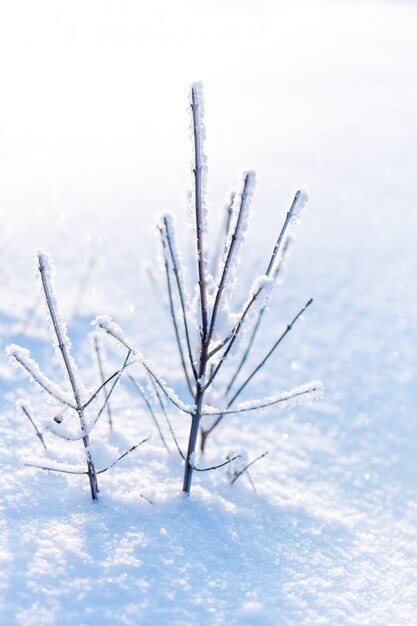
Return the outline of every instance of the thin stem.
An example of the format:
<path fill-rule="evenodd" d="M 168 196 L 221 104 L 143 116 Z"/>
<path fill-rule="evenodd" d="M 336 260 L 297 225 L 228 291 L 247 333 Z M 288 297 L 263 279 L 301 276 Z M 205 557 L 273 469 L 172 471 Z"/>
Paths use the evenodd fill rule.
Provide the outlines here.
<path fill-rule="evenodd" d="M 83 409 L 86 409 L 96 398 L 99 394 L 107 385 L 114 378 L 120 375 L 123 369 L 129 367 L 135 363 L 135 360 L 130 363 L 126 363 L 124 367 L 116 371 L 105 380 L 96 390 L 88 400 L 88 401 L 83 404 Z M 128 351 L 133 352 L 128 347 Z M 124 342 L 123 345 L 126 347 Z"/>
<path fill-rule="evenodd" d="M 236 473 L 230 484 L 233 485 L 240 476 L 246 472 L 253 465 L 259 460 L 263 458 L 268 455 L 269 451 L 266 451 L 255 459 L 246 465 L 243 469 Z M 256 488 L 255 491 L 256 493 Z"/>
<path fill-rule="evenodd" d="M 168 453 L 170 453 L 170 450 L 167 444 L 156 415 L 148 398 L 145 390 L 129 373 L 128 375 L 129 379 L 144 401 L 146 405 L 154 423 L 157 429 L 162 442 L 164 446 Z"/>
<path fill-rule="evenodd" d="M 105 468 L 98 471 L 97 470 L 97 474 L 101 474 L 107 471 L 116 465 L 117 463 L 139 447 L 144 443 L 148 441 L 148 438 L 144 438 L 140 443 L 133 446 L 128 450 L 116 459 L 112 464 Z"/>
<path fill-rule="evenodd" d="M 226 389 L 225 396 L 229 393 L 233 385 L 244 365 L 250 353 L 264 314 L 267 307 L 266 303 L 260 308 L 257 319 L 252 331 L 247 347 L 235 372 Z M 275 282 L 280 273 L 288 251 L 291 242 L 291 238 L 287 237 L 284 243 L 282 255 L 273 274 L 273 280 Z"/>
<path fill-rule="evenodd" d="M 195 378 L 198 376 L 195 368 L 191 345 L 185 303 L 185 296 L 179 273 L 179 270 L 173 248 L 173 244 L 166 217 L 164 217 L 164 223 L 165 233 L 171 258 L 172 266 L 175 278 L 181 307 L 184 329 L 190 364 Z M 167 284 L 171 317 L 173 321 L 176 339 L 187 384 L 192 396 L 193 391 L 189 377 L 181 342 L 174 308 L 171 282 L 168 264 L 166 245 L 162 230 L 160 229 L 162 243 L 164 256 L 164 262 Z"/>
<path fill-rule="evenodd" d="M 190 410 L 173 396 L 163 383 L 161 380 L 145 361 L 142 361 L 142 364 L 151 376 L 152 376 L 156 383 L 164 393 L 169 400 L 181 411 L 190 415 L 192 415 L 192 411 Z"/>
<path fill-rule="evenodd" d="M 243 324 L 249 311 L 262 291 L 262 287 L 259 287 L 253 295 L 246 306 L 240 318 L 236 324 L 231 334 L 231 337 L 226 349 L 222 356 L 220 360 L 214 369 L 208 381 L 205 386 L 205 391 L 212 384 L 227 357 L 231 350 L 239 334 Z"/>
<path fill-rule="evenodd" d="M 31 467 L 44 470 L 47 471 L 51 471 L 75 475 L 88 475 L 88 471 L 78 471 L 64 470 L 62 469 L 45 466 L 36 465 L 36 464 L 25 463 L 26 468 L 27 467 Z"/>
<path fill-rule="evenodd" d="M 104 374 L 103 364 L 101 354 L 98 338 L 97 336 L 94 336 L 94 342 L 99 372 L 103 387 L 104 394 L 106 398 L 106 380 Z M 111 409 L 109 401 L 107 403 L 107 410 L 109 426 L 111 432 L 113 432 L 113 426 Z"/>
<path fill-rule="evenodd" d="M 86 449 L 87 469 L 90 485 L 91 495 L 93 500 L 98 500 L 98 486 L 96 472 L 93 460 L 88 449 L 89 443 L 89 437 L 79 390 L 76 381 L 69 357 L 61 328 L 57 316 L 51 296 L 50 290 L 46 274 L 46 268 L 42 254 L 38 254 L 39 268 L 46 302 L 57 339 L 58 345 L 67 373 L 73 393 L 80 422 L 81 430 L 83 434 L 83 444 Z"/>
<path fill-rule="evenodd" d="M 91 425 L 88 432 L 90 432 L 97 423 L 105 409 L 110 398 L 125 369 L 127 367 L 129 358 L 131 353 L 129 350 L 122 367 L 119 372 L 112 385 L 109 391 L 106 395 L 104 402 Z"/>
<path fill-rule="evenodd" d="M 294 393 L 290 393 L 282 397 L 271 400 L 260 401 L 259 404 L 255 404 L 250 406 L 246 406 L 234 409 L 228 410 L 224 409 L 224 410 L 205 411 L 203 415 L 208 415 L 212 416 L 221 415 L 238 414 L 246 412 L 254 411 L 266 408 L 304 396 L 309 395 L 318 391 L 319 391 L 319 387 L 314 387 L 309 389 L 302 391 Z"/>
<path fill-rule="evenodd" d="M 297 314 L 293 319 L 287 326 L 285 330 L 276 341 L 268 352 L 262 360 L 258 364 L 251 373 L 240 386 L 235 393 L 228 403 L 227 407 L 228 409 L 231 405 L 237 398 L 243 390 L 256 374 L 265 364 L 286 336 L 291 330 L 293 326 L 306 310 L 312 303 L 313 299 L 311 298 Z"/>
<path fill-rule="evenodd" d="M 206 468 L 200 468 L 193 466 L 193 470 L 200 472 L 203 472 L 210 471 L 218 469 L 227 465 L 238 458 L 240 458 L 241 455 L 238 454 L 233 457 L 229 458 L 224 462 L 215 466 L 211 466 Z"/>
<path fill-rule="evenodd" d="M 76 406 L 69 402 L 64 398 L 55 393 L 52 388 L 53 383 L 49 385 L 44 384 L 43 379 L 39 377 L 23 359 L 21 359 L 19 355 L 15 353 L 12 354 L 14 358 L 31 376 L 36 383 L 41 387 L 53 398 L 65 406 L 76 410 Z M 45 376 L 42 377 L 47 380 Z M 48 379 L 48 383 L 50 382 Z"/>
<path fill-rule="evenodd" d="M 45 443 L 44 438 L 42 434 L 39 430 L 30 413 L 26 406 L 23 404 L 21 404 L 21 409 L 24 414 L 28 419 L 32 425 L 36 433 L 36 434 L 45 450 L 47 450 L 47 447 Z"/>
<path fill-rule="evenodd" d="M 230 342 L 226 350 L 215 369 L 209 381 L 206 386 L 206 388 L 211 385 L 215 377 L 226 359 L 238 336 L 244 320 L 248 312 L 258 296 L 261 290 L 262 289 L 258 289 L 250 300 L 241 317 L 232 332 Z M 295 195 L 292 203 L 288 211 L 283 225 L 276 241 L 265 275 L 268 277 L 270 276 L 283 239 L 294 212 L 296 205 L 302 190 L 298 190 Z"/>
<path fill-rule="evenodd" d="M 217 290 L 211 318 L 207 341 L 209 343 L 213 334 L 216 322 L 218 312 L 223 292 L 225 287 L 228 274 L 235 249 L 239 234 L 242 219 L 246 208 L 248 187 L 250 182 L 251 173 L 246 173 L 244 181 L 243 190 L 241 196 L 240 205 L 235 226 L 225 260 L 222 273 Z"/>
<path fill-rule="evenodd" d="M 285 220 L 275 244 L 274 249 L 267 268 L 266 275 L 268 276 L 271 274 L 275 260 L 277 256 L 283 239 L 289 224 L 292 217 L 297 203 L 301 193 L 301 190 L 298 190 L 295 194 L 294 198 L 290 207 L 286 215 Z"/>
<path fill-rule="evenodd" d="M 45 466 L 41 466 L 36 464 L 25 463 L 25 466 L 50 471 L 69 474 L 74 475 L 87 475 L 89 471 L 83 471 L 67 470 Z M 113 467 L 121 460 L 148 440 L 148 438 L 144 438 L 140 443 L 133 446 L 128 450 L 116 459 L 112 464 L 105 468 L 100 470 L 96 471 L 96 475 L 101 474 L 107 471 Z"/>
<path fill-rule="evenodd" d="M 225 207 L 226 211 L 225 216 L 225 221 L 224 225 L 222 224 L 221 230 L 220 230 L 216 247 L 216 251 L 212 259 L 212 263 L 211 272 L 214 277 L 217 273 L 217 266 L 220 265 L 221 259 L 224 258 L 227 252 L 227 244 L 233 210 L 233 206 L 235 195 L 236 195 L 234 191 L 230 192 L 230 197 Z"/>
<path fill-rule="evenodd" d="M 170 420 L 160 393 L 158 388 L 153 377 L 148 372 L 149 378 L 159 402 L 161 409 L 163 413 L 169 429 L 175 445 L 182 459 L 185 460 L 185 456 L 182 451 L 180 447 L 173 428 Z"/>
<path fill-rule="evenodd" d="M 305 311 L 312 303 L 314 299 L 310 299 L 287 326 L 284 332 L 280 336 L 266 355 L 258 364 L 251 373 L 240 386 L 233 396 L 228 402 L 225 409 L 229 409 L 230 407 L 250 381 L 264 365 L 285 337 L 291 330 L 293 326 Z M 203 449 L 208 435 L 215 429 L 223 418 L 223 414 L 221 414 L 215 422 L 207 429 L 202 433 L 201 444 Z"/>
<path fill-rule="evenodd" d="M 197 382 L 197 387 L 195 401 L 195 410 L 192 416 L 192 422 L 190 432 L 186 458 L 183 485 L 183 490 L 188 496 L 191 489 L 192 476 L 194 467 L 193 458 L 195 450 L 202 410 L 204 395 L 204 390 L 199 383 L 200 378 Z M 201 361 L 200 371 L 202 371 L 202 375 L 204 375 L 205 361 Z"/>

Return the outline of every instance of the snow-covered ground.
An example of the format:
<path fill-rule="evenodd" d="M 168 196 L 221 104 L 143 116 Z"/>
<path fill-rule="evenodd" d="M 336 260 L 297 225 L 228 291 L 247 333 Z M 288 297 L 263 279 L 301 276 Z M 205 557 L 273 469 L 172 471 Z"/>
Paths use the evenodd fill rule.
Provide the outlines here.
<path fill-rule="evenodd" d="M 4 626 L 206 624 L 324 626 L 409 626 L 417 622 L 417 471 L 416 373 L 417 369 L 416 218 L 417 6 L 412 2 L 178 2 L 9 3 L 1 7 L 0 198 L 0 392 L 0 623 Z M 169 316 L 146 275 L 148 265 L 158 277 L 154 214 L 170 209 L 186 222 L 190 151 L 187 104 L 188 85 L 197 78 L 205 81 L 209 196 L 213 228 L 219 224 L 225 194 L 244 168 L 255 168 L 258 175 L 255 214 L 239 281 L 244 290 L 264 268 L 289 197 L 298 186 L 308 183 L 312 200 L 295 231 L 296 241 L 282 285 L 277 286 L 251 363 L 255 364 L 310 296 L 315 300 L 244 398 L 268 396 L 316 378 L 324 381 L 325 399 L 297 409 L 226 418 L 209 442 L 203 463 L 216 464 L 234 451 L 247 453 L 250 460 L 266 450 L 270 453 L 250 470 L 257 493 L 243 475 L 232 487 L 226 469 L 195 475 L 190 499 L 181 494 L 183 466 L 164 428 L 172 452 L 166 452 L 144 405 L 126 379 L 111 400 L 115 430 L 111 435 L 104 415 L 94 436 L 107 442 L 98 458 L 100 467 L 151 433 L 150 440 L 100 477 L 100 505 L 91 504 L 87 477 L 59 475 L 25 467 L 26 462 L 82 464 L 81 446 L 45 435 L 46 455 L 29 422 L 15 408 L 16 399 L 28 399 L 43 430 L 55 412 L 42 393 L 5 359 L 3 348 L 11 341 L 29 347 L 48 375 L 60 381 L 33 271 L 34 248 L 46 248 L 55 258 L 58 291 L 81 373 L 91 387 L 99 375 L 89 334 L 95 314 L 110 314 L 185 399 Z M 105 340 L 108 372 L 121 365 L 125 353 Z M 171 413 L 178 438 L 185 447 L 189 418 Z M 179 230 L 185 258 L 191 257 L 186 227 Z"/>

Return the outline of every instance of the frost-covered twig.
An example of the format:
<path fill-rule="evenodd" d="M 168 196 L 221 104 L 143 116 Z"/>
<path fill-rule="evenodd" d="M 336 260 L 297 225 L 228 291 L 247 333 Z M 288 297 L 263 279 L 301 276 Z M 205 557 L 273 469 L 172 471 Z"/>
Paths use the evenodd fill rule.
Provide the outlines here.
<path fill-rule="evenodd" d="M 100 377 L 102 384 L 102 390 L 103 388 L 105 399 L 106 397 L 106 381 L 104 373 L 103 363 L 101 353 L 99 342 L 97 335 L 94 335 L 94 345 L 97 361 Z M 107 399 L 107 410 L 108 420 L 110 431 L 113 431 L 112 413 L 110 403 Z"/>
<path fill-rule="evenodd" d="M 191 407 L 183 403 L 176 395 L 171 388 L 168 387 L 155 371 L 154 369 L 150 367 L 148 363 L 142 360 L 142 364 L 152 377 L 168 399 L 170 400 L 172 404 L 178 408 L 181 411 L 190 415 L 192 415 L 193 412 Z"/>
<path fill-rule="evenodd" d="M 92 323 L 96 328 L 101 330 L 109 335 L 124 346 L 128 348 L 136 357 L 138 362 L 140 362 L 154 379 L 157 384 L 171 402 L 180 410 L 188 414 L 192 414 L 192 410 L 189 406 L 184 404 L 176 395 L 173 390 L 169 388 L 151 366 L 145 361 L 140 353 L 134 348 L 128 342 L 119 326 L 112 321 L 110 317 L 106 316 L 98 316 Z"/>
<path fill-rule="evenodd" d="M 215 251 L 212 258 L 211 273 L 214 277 L 217 273 L 217 269 L 220 265 L 222 259 L 226 256 L 227 250 L 227 242 L 229 239 L 228 235 L 230 230 L 234 202 L 236 193 L 235 191 L 231 191 L 228 195 L 227 201 L 225 207 L 225 215 L 224 224 L 222 223 Z"/>
<path fill-rule="evenodd" d="M 17 405 L 28 419 L 32 425 L 35 431 L 36 435 L 39 439 L 44 449 L 47 450 L 47 447 L 45 443 L 44 438 L 42 434 L 39 430 L 31 414 L 31 411 L 29 407 L 24 401 L 20 401 Z"/>
<path fill-rule="evenodd" d="M 271 348 L 265 356 L 257 365 L 250 374 L 240 386 L 233 396 L 230 401 L 230 405 L 233 403 L 247 385 L 257 373 L 265 364 L 286 336 L 291 330 L 293 326 L 296 322 L 303 314 L 306 310 L 312 303 L 313 299 L 311 298 L 297 314 L 293 319 L 287 326 L 285 330 L 275 342 Z"/>
<path fill-rule="evenodd" d="M 286 336 L 291 330 L 293 326 L 302 315 L 308 307 L 312 304 L 313 300 L 310 299 L 287 326 L 285 330 L 275 342 L 272 347 L 261 361 L 257 365 L 236 391 L 226 405 L 226 409 L 229 409 L 237 398 L 256 374 L 265 364 Z M 208 436 L 218 425 L 221 421 L 224 414 L 221 414 L 210 427 L 201 431 L 201 438 L 200 447 L 201 451 L 204 451 L 205 442 Z"/>
<path fill-rule="evenodd" d="M 38 252 L 37 256 L 38 260 L 38 264 L 45 299 L 56 338 L 56 346 L 62 357 L 64 365 L 72 390 L 83 436 L 82 440 L 86 451 L 87 471 L 89 480 L 92 499 L 97 501 L 98 495 L 98 486 L 94 462 L 92 458 L 91 453 L 88 449 L 89 445 L 89 435 L 84 413 L 83 404 L 81 398 L 80 386 L 77 379 L 75 363 L 69 353 L 70 344 L 62 318 L 57 307 L 57 301 L 53 284 L 51 279 L 53 271 L 49 257 L 42 252 Z"/>
<path fill-rule="evenodd" d="M 149 379 L 153 388 L 155 394 L 158 400 L 160 406 L 163 413 L 175 445 L 182 459 L 185 460 L 185 456 L 182 451 L 179 444 L 174 430 L 165 407 L 164 403 L 156 383 L 154 379 L 148 371 Z"/>
<path fill-rule="evenodd" d="M 104 401 L 95 418 L 89 426 L 89 432 L 91 432 L 92 428 L 96 425 L 104 411 L 109 401 L 111 396 L 119 381 L 124 371 L 128 365 L 129 358 L 130 358 L 131 353 L 128 349 L 128 352 L 122 367 L 115 378 L 112 385 L 106 395 Z"/>
<path fill-rule="evenodd" d="M 238 458 L 240 458 L 240 454 L 238 454 L 217 465 L 204 468 L 199 468 L 194 465 L 192 465 L 192 469 L 195 471 L 199 472 L 203 472 L 216 470 L 221 468 L 224 467 Z"/>
<path fill-rule="evenodd" d="M 243 354 L 239 364 L 226 389 L 226 395 L 229 393 L 233 385 L 244 365 L 251 351 L 255 339 L 267 307 L 266 302 L 259 310 L 258 316 L 253 328 L 245 351 Z M 282 254 L 273 273 L 273 281 L 275 283 L 281 271 L 291 245 L 292 239 L 288 236 L 284 242 Z"/>
<path fill-rule="evenodd" d="M 309 401 L 316 399 L 321 398 L 323 394 L 323 384 L 319 381 L 311 381 L 311 382 L 295 388 L 289 392 L 285 392 L 275 397 L 266 398 L 259 400 L 252 400 L 240 403 L 233 409 L 224 409 L 210 408 L 204 410 L 203 415 L 212 415 L 210 416 L 236 414 L 264 409 L 277 405 L 287 406 L 291 408 L 298 405 L 305 400 Z"/>
<path fill-rule="evenodd" d="M 76 475 L 88 475 L 88 471 L 84 471 L 66 470 L 63 469 L 46 466 L 36 465 L 38 464 L 25 463 L 26 468 L 27 467 L 31 467 L 44 470 L 46 471 L 50 471 L 69 474 Z"/>
<path fill-rule="evenodd" d="M 171 316 L 173 321 L 177 343 L 186 380 L 191 394 L 193 393 L 183 351 L 173 303 L 173 298 L 168 261 L 168 252 L 170 257 L 172 267 L 177 287 L 178 294 L 180 302 L 188 355 L 194 378 L 195 380 L 197 375 L 192 352 L 187 311 L 186 302 L 186 297 L 183 282 L 183 272 L 180 272 L 180 263 L 175 243 L 174 232 L 171 216 L 165 215 L 163 218 L 163 225 L 160 229 L 164 257 L 164 261 Z"/>
<path fill-rule="evenodd" d="M 71 408 L 76 409 L 76 406 L 68 400 L 65 394 L 63 394 L 59 387 L 48 378 L 41 370 L 39 366 L 30 355 L 30 351 L 15 344 L 9 344 L 6 348 L 6 353 L 8 357 L 15 360 L 29 375 L 51 398 L 64 405 Z"/>
<path fill-rule="evenodd" d="M 220 304 L 226 282 L 231 271 L 231 267 L 234 259 L 239 253 L 238 249 L 247 228 L 249 211 L 248 210 L 253 193 L 255 182 L 255 173 L 251 171 L 244 174 L 243 190 L 240 196 L 240 204 L 234 228 L 229 242 L 221 276 L 218 286 L 212 312 L 208 334 L 208 343 L 213 334 Z"/>
<path fill-rule="evenodd" d="M 75 475 L 88 475 L 88 471 L 68 470 L 54 467 L 38 465 L 37 464 L 25 463 L 25 467 L 31 467 L 44 470 Z M 106 467 L 100 470 L 95 471 L 97 475 L 105 472 L 114 467 L 117 463 L 139 447 L 149 439 L 145 437 L 140 443 L 133 446 L 128 450 L 118 457 L 113 463 Z"/>
<path fill-rule="evenodd" d="M 255 281 L 250 293 L 249 297 L 243 308 L 238 320 L 233 330 L 228 344 L 218 363 L 215 367 L 208 381 L 205 386 L 206 390 L 212 385 L 216 377 L 238 338 L 244 324 L 250 313 L 254 308 L 256 303 L 260 303 L 261 308 L 266 300 L 262 297 L 264 293 L 266 299 L 272 286 L 272 281 L 266 275 L 257 278 Z"/>
<path fill-rule="evenodd" d="M 233 485 L 241 475 L 248 471 L 248 469 L 258 461 L 268 455 L 269 451 L 266 451 L 260 455 L 249 463 L 243 468 L 235 474 L 230 484 Z M 250 479 L 252 484 L 253 484 L 251 479 Z"/>
<path fill-rule="evenodd" d="M 66 409 L 72 409 L 77 414 L 79 423 L 79 432 L 75 433 L 60 431 L 54 428 L 50 428 L 51 432 L 64 439 L 71 441 L 82 440 L 85 451 L 87 471 L 81 472 L 37 465 L 38 468 L 74 474 L 86 474 L 89 479 L 91 497 L 95 502 L 98 498 L 98 491 L 97 473 L 90 447 L 90 435 L 91 431 L 103 412 L 116 385 L 128 363 L 131 353 L 129 349 L 122 368 L 103 382 L 87 401 L 85 400 L 86 392 L 79 377 L 76 365 L 70 353 L 71 346 L 66 327 L 59 310 L 53 277 L 54 271 L 51 259 L 46 253 L 38 252 L 36 256 L 41 285 L 41 289 L 50 323 L 51 336 L 57 357 L 62 366 L 66 378 L 73 397 L 73 401 L 68 400 L 67 395 L 54 383 L 43 374 L 37 364 L 30 356 L 28 351 L 13 345 L 8 346 L 6 350 L 10 357 L 20 365 L 48 394 L 52 399 L 65 405 Z M 93 422 L 89 422 L 86 412 L 87 406 L 96 398 L 98 394 L 113 379 L 115 379 L 106 395 L 104 402 Z M 63 421 L 56 416 L 54 420 L 59 424 Z M 113 328 L 114 333 L 118 329 Z"/>
<path fill-rule="evenodd" d="M 144 438 L 140 443 L 133 446 L 128 450 L 117 458 L 114 462 L 105 468 L 97 471 L 97 474 L 101 474 L 107 471 L 116 465 L 117 463 L 139 447 L 144 443 L 148 441 L 148 438 Z"/>
<path fill-rule="evenodd" d="M 153 421 L 158 431 L 161 440 L 163 445 L 169 454 L 170 451 L 162 431 L 160 425 L 147 394 L 146 391 L 139 382 L 134 379 L 132 375 L 128 374 L 129 379 L 144 401 L 147 407 Z"/>
<path fill-rule="evenodd" d="M 266 271 L 266 275 L 269 276 L 273 269 L 274 264 L 279 252 L 280 247 L 291 220 L 298 219 L 302 211 L 309 200 L 308 193 L 303 189 L 299 189 L 295 194 L 294 198 L 286 214 L 285 220 L 277 239 Z"/>

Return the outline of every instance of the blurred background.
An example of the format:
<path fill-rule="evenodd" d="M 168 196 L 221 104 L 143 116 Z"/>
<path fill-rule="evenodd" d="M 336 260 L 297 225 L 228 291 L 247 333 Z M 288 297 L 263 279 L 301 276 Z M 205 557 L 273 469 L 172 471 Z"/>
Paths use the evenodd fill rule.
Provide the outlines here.
<path fill-rule="evenodd" d="M 0 251 L 3 261 L 2 306 L 14 310 L 22 303 L 22 288 L 17 295 L 7 278 L 12 263 L 13 285 L 26 283 L 34 247 L 46 247 L 67 273 L 82 275 L 93 257 L 102 257 L 95 269 L 95 305 L 111 272 L 125 273 L 127 256 L 131 265 L 126 279 L 132 289 L 140 278 L 140 262 L 154 253 L 153 214 L 164 209 L 186 214 L 190 154 L 187 105 L 189 83 L 201 79 L 205 85 L 210 204 L 214 223 L 220 218 L 226 191 L 236 183 L 239 172 L 248 166 L 257 170 L 259 183 L 256 208 L 260 236 L 276 228 L 276 219 L 299 184 L 309 183 L 313 203 L 300 231 L 300 248 L 310 247 L 308 264 L 314 268 L 320 257 L 347 258 L 360 253 L 364 263 L 376 262 L 375 254 L 382 251 L 388 265 L 393 254 L 412 255 L 415 231 L 417 108 L 417 8 L 414 2 L 228 0 L 224 1 L 133 1 L 17 2 L 2 3 L 0 15 Z"/>

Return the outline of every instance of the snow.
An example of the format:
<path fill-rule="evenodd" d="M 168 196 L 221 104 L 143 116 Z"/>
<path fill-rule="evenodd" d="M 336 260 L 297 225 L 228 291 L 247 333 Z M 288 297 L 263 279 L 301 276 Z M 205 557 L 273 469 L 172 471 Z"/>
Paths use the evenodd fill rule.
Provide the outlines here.
<path fill-rule="evenodd" d="M 139 3 L 127 2 L 122 8 L 96 2 L 60 5 L 44 0 L 39 3 L 7 3 L 0 19 L 2 66 L 0 166 L 0 341 L 0 623 L 5 626 L 136 626 L 197 624 L 242 626 L 410 626 L 416 622 L 417 604 L 416 332 L 416 105 L 416 5 L 410 2 L 331 2 Z M 53 356 L 46 315 L 40 306 L 30 262 L 35 248 L 48 248 L 57 266 L 60 304 L 81 378 L 91 388 L 98 380 L 97 361 L 87 336 L 96 313 L 106 312 L 157 366 L 158 374 L 188 407 L 194 402 L 185 386 L 166 308 L 163 277 L 155 262 L 154 214 L 167 210 L 178 215 L 176 236 L 189 277 L 194 252 L 186 226 L 189 144 L 187 134 L 187 87 L 195 75 L 205 84 L 210 217 L 213 227 L 223 221 L 224 192 L 249 162 L 258 170 L 256 212 L 249 230 L 237 280 L 235 308 L 239 310 L 255 277 L 265 271 L 291 190 L 307 179 L 312 200 L 303 213 L 283 284 L 272 292 L 255 348 L 239 380 L 244 380 L 309 296 L 315 300 L 239 400 L 270 397 L 316 377 L 326 385 L 324 399 L 283 411 L 229 415 L 213 433 L 199 466 L 215 465 L 237 452 L 249 461 L 270 452 L 248 470 L 257 492 L 244 474 L 232 485 L 228 466 L 214 472 L 195 472 L 190 498 L 181 495 L 184 465 L 161 415 L 160 423 L 172 452 L 165 451 L 144 403 L 124 374 L 111 399 L 113 434 L 104 415 L 93 432 L 92 445 L 107 463 L 152 433 L 152 438 L 99 477 L 99 504 L 92 504 L 86 475 L 64 475 L 25 466 L 27 462 L 86 471 L 83 444 L 59 439 L 46 429 L 59 407 L 47 406 L 45 393 L 9 364 L 3 349 L 8 344 L 24 345 L 49 381 L 62 381 L 62 373 Z M 181 447 L 185 453 L 190 417 L 163 399 Z M 126 351 L 103 334 L 105 375 L 120 369 Z M 44 451 L 29 420 L 14 407 L 18 398 L 29 404 L 49 450 Z M 97 257 L 77 314 L 72 316 L 81 278 L 91 254 Z M 152 286 L 143 274 L 144 263 L 150 263 L 156 282 Z M 224 365 L 224 378 L 236 369 L 236 360 Z M 128 371 L 142 377 L 143 366 L 135 364 Z M 206 234 L 208 256 L 216 232 Z M 221 407 L 222 391 L 211 403 Z M 71 410 L 65 413 L 62 428 L 70 421 Z"/>

